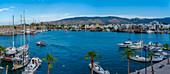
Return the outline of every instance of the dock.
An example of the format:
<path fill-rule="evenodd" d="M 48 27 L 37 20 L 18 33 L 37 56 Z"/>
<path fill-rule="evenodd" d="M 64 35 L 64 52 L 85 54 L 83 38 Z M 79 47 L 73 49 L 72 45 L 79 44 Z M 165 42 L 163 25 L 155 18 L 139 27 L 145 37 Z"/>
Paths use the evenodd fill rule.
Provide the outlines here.
<path fill-rule="evenodd" d="M 169 74 L 170 72 L 170 63 L 168 66 L 167 64 L 167 60 L 167 59 L 160 62 L 153 65 L 154 71 L 155 74 Z M 151 66 L 150 66 L 148 67 L 147 68 L 147 74 L 152 74 Z M 141 72 L 139 74 L 145 74 L 145 68 L 138 71 Z M 138 74 L 136 72 L 131 72 L 133 73 L 129 73 L 132 74 Z M 163 67 L 161 67 L 160 69 L 160 65 L 161 66 Z M 165 65 L 163 66 L 162 65 Z"/>

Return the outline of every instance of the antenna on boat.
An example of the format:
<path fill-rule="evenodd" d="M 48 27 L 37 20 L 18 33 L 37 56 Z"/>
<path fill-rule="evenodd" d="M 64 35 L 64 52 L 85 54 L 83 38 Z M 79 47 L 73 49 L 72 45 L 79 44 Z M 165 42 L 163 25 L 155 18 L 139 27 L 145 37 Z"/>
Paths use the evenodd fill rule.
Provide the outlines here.
<path fill-rule="evenodd" d="M 22 33 L 22 15 L 20 15 L 20 17 L 21 21 L 20 19 L 21 25 L 21 35 Z M 21 45 L 22 47 L 22 34 L 21 36 L 21 41 L 20 39 Z"/>
<path fill-rule="evenodd" d="M 142 56 L 142 42 L 143 44 L 142 39 L 142 30 L 143 32 L 142 28 L 143 30 L 143 26 L 142 24 L 141 31 L 141 58 Z"/>
<path fill-rule="evenodd" d="M 12 16 L 13 20 L 13 49 L 14 47 L 14 15 Z"/>
<path fill-rule="evenodd" d="M 25 10 L 23 11 L 24 23 L 24 46 L 25 44 Z"/>

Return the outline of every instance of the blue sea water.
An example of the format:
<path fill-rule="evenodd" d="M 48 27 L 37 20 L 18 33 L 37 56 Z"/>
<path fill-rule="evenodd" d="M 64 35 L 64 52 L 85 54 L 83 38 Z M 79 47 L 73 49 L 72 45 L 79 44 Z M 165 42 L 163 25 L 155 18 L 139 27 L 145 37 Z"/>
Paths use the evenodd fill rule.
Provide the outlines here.
<path fill-rule="evenodd" d="M 40 58 L 45 58 L 46 53 L 52 53 L 54 57 L 59 59 L 54 63 L 52 63 L 54 67 L 50 69 L 50 74 L 90 74 L 90 70 L 88 67 L 89 62 L 90 64 L 90 60 L 85 60 L 84 57 L 87 53 L 87 52 L 92 50 L 97 51 L 98 55 L 103 57 L 103 59 L 95 59 L 95 62 L 100 62 L 100 64 L 105 70 L 109 70 L 111 74 L 119 73 L 120 74 L 126 74 L 127 72 L 127 59 L 120 59 L 121 55 L 122 52 L 123 54 L 124 49 L 119 49 L 118 45 L 116 44 L 121 43 L 131 38 L 133 42 L 138 42 L 136 41 L 141 40 L 141 34 L 127 33 L 107 32 L 97 32 L 77 31 L 78 32 L 72 31 L 68 31 L 68 33 L 65 33 L 65 31 L 49 31 L 45 32 L 39 33 L 35 35 L 28 35 L 29 51 L 29 52 L 31 56 L 32 57 L 36 56 Z M 169 43 L 170 45 L 170 34 L 142 34 L 142 39 L 145 43 L 149 43 L 147 42 L 151 41 L 159 43 Z M 12 36 L 0 36 L 0 45 L 7 47 L 12 46 Z M 145 67 L 145 63 L 141 63 L 132 61 L 130 61 L 130 72 L 135 71 L 136 68 L 140 69 Z M 48 67 L 48 63 L 44 61 L 43 61 L 41 66 L 35 74 L 46 74 L 47 72 Z M 4 66 L 8 65 L 10 66 L 8 72 L 10 74 L 20 74 L 22 70 L 22 69 L 15 71 L 10 71 L 12 64 L 11 62 L 7 62 L 3 61 L 0 66 Z M 19 47 L 21 45 L 21 41 L 22 35 L 18 35 L 16 36 L 15 37 L 15 47 Z M 36 45 L 36 41 L 37 43 L 38 41 L 42 41 L 46 43 L 48 45 L 44 47 L 40 47 Z M 140 49 L 139 51 L 135 51 L 137 55 L 138 54 L 142 54 L 141 53 Z M 2 69 L 1 73 L 5 73 L 4 69 L 3 71 Z M 66 65 L 63 68 L 62 65 Z M 143 50 L 142 53 L 144 53 Z M 148 63 L 147 66 L 149 65 Z"/>

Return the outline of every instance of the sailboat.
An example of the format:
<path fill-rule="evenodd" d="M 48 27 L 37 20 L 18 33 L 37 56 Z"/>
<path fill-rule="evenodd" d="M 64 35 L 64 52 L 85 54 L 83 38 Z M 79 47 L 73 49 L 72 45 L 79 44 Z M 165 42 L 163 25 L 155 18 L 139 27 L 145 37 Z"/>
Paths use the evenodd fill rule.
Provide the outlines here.
<path fill-rule="evenodd" d="M 27 40 L 27 45 L 25 45 L 25 10 L 24 12 L 24 30 L 23 35 L 24 33 L 24 45 L 19 47 L 18 49 L 17 47 L 17 51 L 25 51 L 21 54 L 25 53 L 26 55 L 29 49 L 28 42 Z M 21 20 L 21 25 L 22 23 L 22 18 Z"/>
<path fill-rule="evenodd" d="M 14 48 L 14 15 L 12 16 L 13 20 L 13 43 L 12 41 L 13 47 L 9 47 L 4 50 L 6 50 L 6 54 L 5 52 L 4 55 L 2 59 L 6 61 L 12 61 L 13 58 L 17 56 L 14 55 L 17 53 L 15 46 Z"/>

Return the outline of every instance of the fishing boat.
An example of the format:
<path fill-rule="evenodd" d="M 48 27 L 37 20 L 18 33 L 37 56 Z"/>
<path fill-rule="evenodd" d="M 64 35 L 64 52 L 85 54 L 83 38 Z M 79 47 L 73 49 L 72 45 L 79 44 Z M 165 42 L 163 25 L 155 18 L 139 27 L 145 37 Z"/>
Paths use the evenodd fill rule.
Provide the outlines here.
<path fill-rule="evenodd" d="M 38 68 L 41 64 L 42 60 L 37 57 L 33 57 L 30 62 L 25 69 L 25 72 L 28 74 L 33 74 Z"/>
<path fill-rule="evenodd" d="M 144 46 L 142 46 L 143 41 L 137 41 L 139 42 L 132 44 L 134 45 L 129 46 L 130 49 L 140 49 Z"/>
<path fill-rule="evenodd" d="M 99 74 L 109 74 L 111 73 L 107 70 L 104 70 L 99 64 L 98 62 L 94 62 L 93 64 L 94 64 L 93 68 L 94 66 L 93 71 Z M 91 67 L 91 62 L 89 65 L 90 69 Z"/>
<path fill-rule="evenodd" d="M 132 40 L 131 42 L 129 38 L 129 41 L 125 41 L 124 43 L 118 43 L 118 46 L 121 48 L 127 48 L 132 45 Z"/>
<path fill-rule="evenodd" d="M 10 70 L 16 70 L 24 67 L 29 63 L 29 59 L 30 59 L 29 55 L 23 55 L 23 57 L 19 58 L 13 58 L 13 68 Z"/>
<path fill-rule="evenodd" d="M 46 45 L 47 44 L 40 41 L 39 41 L 35 44 L 39 45 L 46 46 Z"/>

